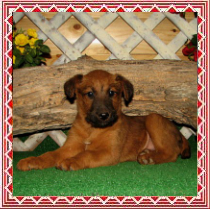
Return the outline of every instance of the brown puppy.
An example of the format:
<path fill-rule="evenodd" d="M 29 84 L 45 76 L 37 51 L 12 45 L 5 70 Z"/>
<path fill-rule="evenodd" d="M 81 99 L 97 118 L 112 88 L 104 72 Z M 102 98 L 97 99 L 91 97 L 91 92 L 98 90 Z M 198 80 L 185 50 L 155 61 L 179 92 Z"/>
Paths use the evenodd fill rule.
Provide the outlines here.
<path fill-rule="evenodd" d="M 141 116 L 132 117 L 124 115 L 121 110 L 121 97 L 123 97 L 126 105 L 131 102 L 133 95 L 133 85 L 126 79 L 119 75 L 114 75 L 105 71 L 97 70 L 91 72 L 86 75 L 76 75 L 65 83 L 64 87 L 66 95 L 72 103 L 77 98 L 77 104 L 78 112 L 75 120 L 70 130 L 65 144 L 60 148 L 54 151 L 46 153 L 37 157 L 30 157 L 19 161 L 17 168 L 24 171 L 35 169 L 42 169 L 52 167 L 56 167 L 63 170 L 77 170 L 87 168 L 92 168 L 100 166 L 107 166 L 114 165 L 121 162 L 128 161 L 137 161 L 141 164 L 156 164 L 176 161 L 179 154 L 183 158 L 190 158 L 190 150 L 188 142 L 177 129 L 172 122 L 158 114 L 151 114 L 147 116 L 139 117 Z"/>

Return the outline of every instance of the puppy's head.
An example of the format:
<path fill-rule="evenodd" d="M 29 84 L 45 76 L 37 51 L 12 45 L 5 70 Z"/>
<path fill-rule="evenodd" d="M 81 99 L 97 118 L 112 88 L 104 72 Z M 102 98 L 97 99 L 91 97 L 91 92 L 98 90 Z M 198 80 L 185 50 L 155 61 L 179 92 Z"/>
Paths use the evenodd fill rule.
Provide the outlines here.
<path fill-rule="evenodd" d="M 117 120 L 121 112 L 121 99 L 123 96 L 126 107 L 131 102 L 133 95 L 133 85 L 126 79 L 120 75 L 114 75 L 102 70 L 96 70 L 91 72 L 84 76 L 82 75 L 77 75 L 67 81 L 64 86 L 65 94 L 72 104 L 76 98 L 77 100 L 78 113 L 89 123 L 94 127 L 98 128 L 102 128 L 110 126 L 114 124 Z"/>

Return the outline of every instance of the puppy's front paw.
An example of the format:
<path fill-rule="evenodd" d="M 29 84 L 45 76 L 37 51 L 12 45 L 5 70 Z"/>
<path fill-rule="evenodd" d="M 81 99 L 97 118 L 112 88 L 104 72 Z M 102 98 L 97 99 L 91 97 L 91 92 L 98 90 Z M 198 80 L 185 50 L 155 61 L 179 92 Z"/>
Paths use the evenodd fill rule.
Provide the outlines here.
<path fill-rule="evenodd" d="M 24 159 L 23 159 L 18 162 L 17 167 L 20 170 L 24 171 L 28 171 L 34 169 L 42 169 L 41 160 L 37 157 L 29 157 Z"/>
<path fill-rule="evenodd" d="M 71 159 L 66 159 L 61 162 L 57 164 L 56 168 L 64 171 L 73 171 L 81 169 L 81 168 L 74 158 L 69 158 Z"/>

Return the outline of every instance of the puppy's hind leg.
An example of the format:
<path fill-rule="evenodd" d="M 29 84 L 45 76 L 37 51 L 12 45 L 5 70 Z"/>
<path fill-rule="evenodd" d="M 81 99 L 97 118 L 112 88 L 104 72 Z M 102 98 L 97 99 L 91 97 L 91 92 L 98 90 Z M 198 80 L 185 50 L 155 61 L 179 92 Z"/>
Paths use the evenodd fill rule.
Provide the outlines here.
<path fill-rule="evenodd" d="M 147 132 L 149 135 L 149 139 L 155 148 L 152 150 L 146 148 L 143 152 L 139 153 L 138 157 L 137 159 L 140 164 L 157 164 L 171 162 L 175 162 L 179 154 L 183 155 L 183 157 L 185 157 L 189 154 L 188 149 L 189 151 L 189 146 L 187 141 L 183 139 L 181 134 L 174 124 L 167 119 L 157 114 L 149 114 L 151 115 L 147 116 L 145 124 Z"/>

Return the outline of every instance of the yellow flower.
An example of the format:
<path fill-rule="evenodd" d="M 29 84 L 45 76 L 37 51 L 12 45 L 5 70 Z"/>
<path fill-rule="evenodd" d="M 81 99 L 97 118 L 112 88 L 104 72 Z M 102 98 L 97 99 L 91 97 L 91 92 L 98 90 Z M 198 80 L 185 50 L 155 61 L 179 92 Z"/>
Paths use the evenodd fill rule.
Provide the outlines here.
<path fill-rule="evenodd" d="M 38 36 L 35 29 L 28 29 L 27 31 L 28 35 L 34 38 L 37 38 Z"/>
<path fill-rule="evenodd" d="M 16 58 L 13 54 L 13 64 L 15 64 Z"/>
<path fill-rule="evenodd" d="M 26 46 L 24 45 L 28 44 L 28 37 L 26 35 L 22 34 L 18 34 L 15 38 L 15 44 L 18 46 Z"/>
<path fill-rule="evenodd" d="M 23 54 L 25 50 L 25 48 L 23 47 L 18 46 L 16 47 L 21 53 L 22 54 Z"/>
<path fill-rule="evenodd" d="M 33 38 L 32 37 L 29 41 L 29 45 L 31 46 L 31 49 L 33 45 L 34 47 L 35 42 L 39 39 Z"/>

